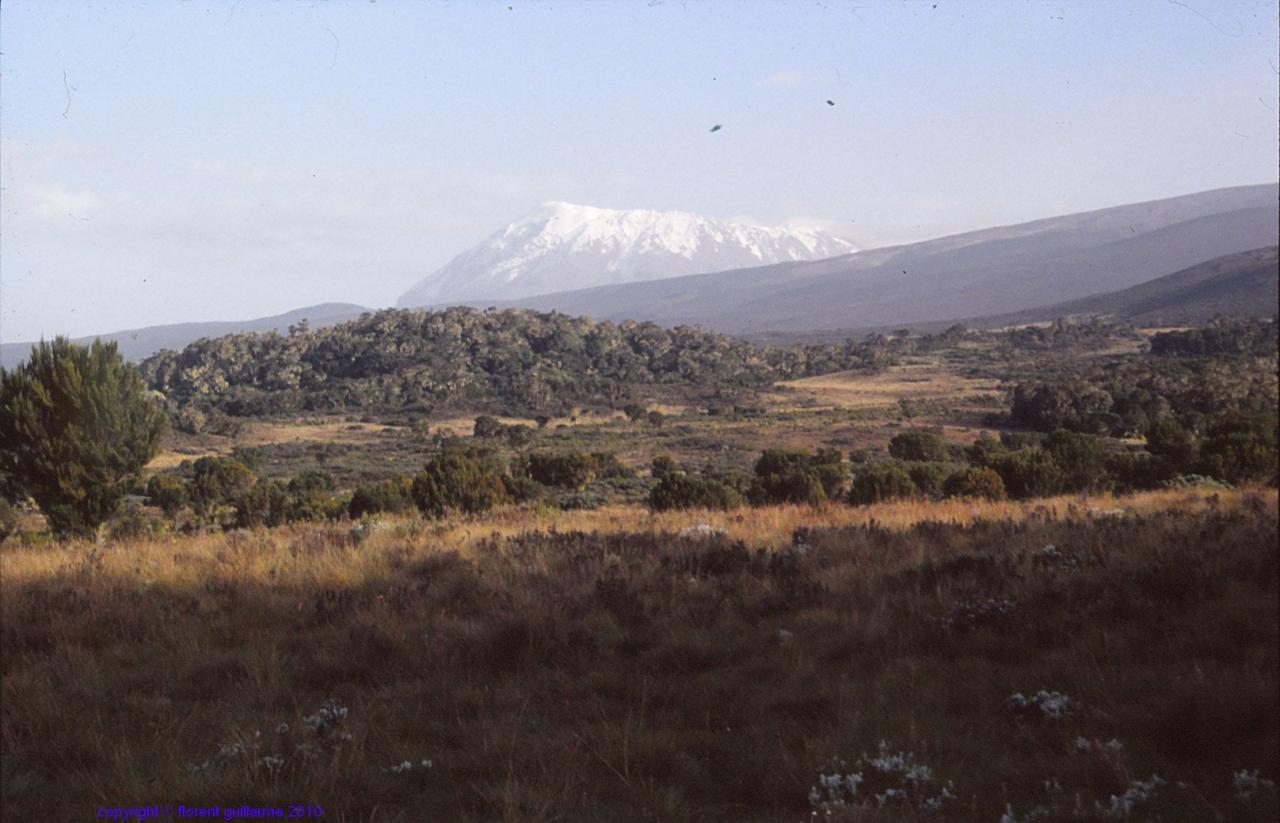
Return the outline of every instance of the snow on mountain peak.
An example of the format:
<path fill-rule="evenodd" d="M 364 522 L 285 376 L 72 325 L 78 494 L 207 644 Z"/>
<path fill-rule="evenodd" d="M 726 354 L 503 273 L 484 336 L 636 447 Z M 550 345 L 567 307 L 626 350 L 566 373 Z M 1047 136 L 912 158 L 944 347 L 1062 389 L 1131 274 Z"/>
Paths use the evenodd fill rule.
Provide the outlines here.
<path fill-rule="evenodd" d="M 856 248 L 846 241 L 816 229 L 765 227 L 726 222 L 678 211 L 616 210 L 549 200 L 419 282 L 399 299 L 398 305 L 408 307 L 467 300 L 510 299 L 562 291 L 792 261 L 816 259 L 854 252 Z"/>

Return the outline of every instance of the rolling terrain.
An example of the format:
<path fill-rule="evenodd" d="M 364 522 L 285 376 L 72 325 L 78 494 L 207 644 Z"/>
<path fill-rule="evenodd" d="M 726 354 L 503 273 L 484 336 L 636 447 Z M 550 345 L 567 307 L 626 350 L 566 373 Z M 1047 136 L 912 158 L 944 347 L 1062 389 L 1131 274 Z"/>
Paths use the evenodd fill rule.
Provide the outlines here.
<path fill-rule="evenodd" d="M 1280 217 L 1275 184 L 1221 190 L 1002 227 L 898 247 L 866 251 L 815 262 L 792 263 L 577 291 L 512 301 L 512 305 L 586 315 L 601 319 L 645 318 L 664 325 L 695 324 L 733 334 L 874 328 L 939 322 L 1018 311 L 1131 287 L 1219 256 L 1252 250 L 1274 242 Z"/>
<path fill-rule="evenodd" d="M 1013 323 L 1044 321 L 1064 317 L 1097 316 L 1141 326 L 1155 326 L 1204 323 L 1219 315 L 1264 318 L 1274 316 L 1280 299 L 1280 265 L 1276 245 L 1216 258 L 1169 275 L 1119 291 L 966 324 L 973 326 L 1005 325 Z"/>

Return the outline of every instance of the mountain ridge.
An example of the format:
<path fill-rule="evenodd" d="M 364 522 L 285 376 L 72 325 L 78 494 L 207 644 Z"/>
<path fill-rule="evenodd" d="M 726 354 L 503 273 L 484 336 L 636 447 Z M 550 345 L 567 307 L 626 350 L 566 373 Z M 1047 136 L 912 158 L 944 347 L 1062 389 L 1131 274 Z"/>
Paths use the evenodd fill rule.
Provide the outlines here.
<path fill-rule="evenodd" d="M 414 285 L 397 300 L 397 307 L 407 308 L 472 300 L 517 299 L 548 293 L 622 283 L 643 282 L 686 274 L 739 268 L 766 263 L 818 259 L 857 251 L 853 243 L 817 229 L 769 227 L 719 220 L 681 211 L 615 210 L 549 200 L 458 256 Z"/>
<path fill-rule="evenodd" d="M 663 324 L 696 324 L 735 334 L 878 327 L 994 315 L 1125 288 L 1222 255 L 1273 244 L 1280 221 L 1275 183 L 1218 190 L 1055 217 L 816 261 L 780 264 L 490 303 L 558 311 L 613 320 L 644 318 Z"/>

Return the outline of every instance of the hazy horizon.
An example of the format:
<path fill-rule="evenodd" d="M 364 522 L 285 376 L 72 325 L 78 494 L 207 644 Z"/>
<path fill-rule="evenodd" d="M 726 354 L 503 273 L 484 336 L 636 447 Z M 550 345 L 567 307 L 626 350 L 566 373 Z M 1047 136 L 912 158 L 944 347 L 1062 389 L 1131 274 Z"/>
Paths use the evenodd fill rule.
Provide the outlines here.
<path fill-rule="evenodd" d="M 560 200 L 602 207 L 677 210 L 766 225 L 814 224 L 867 248 L 1231 186 L 1276 181 L 1277 13 L 1275 3 L 1110 4 L 936 3 L 847 5 L 501 3 L 457 6 L 387 3 L 277 4 L 240 0 L 201 6 L 154 4 L 102 8 L 9 2 L 0 7 L 0 339 L 7 342 L 191 321 L 247 319 L 328 301 L 384 306 L 420 278 L 543 201 Z"/>

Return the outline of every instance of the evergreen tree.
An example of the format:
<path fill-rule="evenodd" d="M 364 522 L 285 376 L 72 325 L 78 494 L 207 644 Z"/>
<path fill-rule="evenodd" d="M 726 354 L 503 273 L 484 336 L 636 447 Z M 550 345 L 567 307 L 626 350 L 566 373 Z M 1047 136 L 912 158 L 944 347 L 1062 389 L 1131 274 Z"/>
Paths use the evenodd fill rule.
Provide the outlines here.
<path fill-rule="evenodd" d="M 116 344 L 97 341 L 85 348 L 60 337 L 34 346 L 28 361 L 11 371 L 0 370 L 0 470 L 13 490 L 32 497 L 44 513 L 54 534 L 92 537 L 100 524 L 116 513 L 126 488 L 157 452 L 167 422 L 162 409 L 149 394 L 137 370 L 118 354 Z"/>

